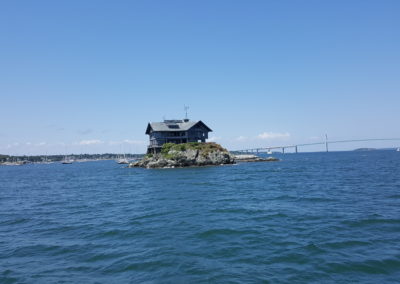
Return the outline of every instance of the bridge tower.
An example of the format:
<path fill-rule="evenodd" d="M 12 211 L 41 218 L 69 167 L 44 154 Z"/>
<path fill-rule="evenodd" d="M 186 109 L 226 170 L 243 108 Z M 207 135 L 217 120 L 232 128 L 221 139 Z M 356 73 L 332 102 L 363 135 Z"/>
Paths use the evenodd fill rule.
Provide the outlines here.
<path fill-rule="evenodd" d="M 325 140 L 326 152 L 328 152 L 329 151 L 328 146 L 328 137 L 326 133 L 325 137 L 326 139 Z"/>

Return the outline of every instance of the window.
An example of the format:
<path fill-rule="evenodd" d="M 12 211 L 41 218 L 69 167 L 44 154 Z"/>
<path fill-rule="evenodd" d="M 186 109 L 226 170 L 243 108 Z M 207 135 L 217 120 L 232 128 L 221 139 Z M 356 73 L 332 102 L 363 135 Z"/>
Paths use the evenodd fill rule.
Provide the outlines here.
<path fill-rule="evenodd" d="M 167 124 L 168 128 L 173 129 L 179 129 L 179 125 L 175 124 L 168 124 L 168 126 Z"/>

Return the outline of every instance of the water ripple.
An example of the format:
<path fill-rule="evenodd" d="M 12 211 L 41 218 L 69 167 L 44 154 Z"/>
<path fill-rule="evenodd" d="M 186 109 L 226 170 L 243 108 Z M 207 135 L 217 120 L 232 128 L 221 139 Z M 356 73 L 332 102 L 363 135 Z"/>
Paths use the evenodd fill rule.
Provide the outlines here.
<path fill-rule="evenodd" d="M 400 156 L 385 150 L 371 153 L 333 153 L 285 155 L 279 163 L 245 163 L 230 167 L 214 167 L 161 170 L 129 169 L 121 167 L 112 161 L 73 164 L 29 165 L 22 167 L 0 167 L 0 283 L 396 283 L 400 277 Z"/>

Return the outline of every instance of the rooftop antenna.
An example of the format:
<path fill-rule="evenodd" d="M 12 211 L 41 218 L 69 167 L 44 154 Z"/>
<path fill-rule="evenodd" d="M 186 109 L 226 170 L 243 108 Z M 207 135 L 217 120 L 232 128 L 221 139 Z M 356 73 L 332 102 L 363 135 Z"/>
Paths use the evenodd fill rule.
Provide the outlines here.
<path fill-rule="evenodd" d="M 184 105 L 185 117 L 186 121 L 188 118 L 188 112 L 189 106 Z"/>

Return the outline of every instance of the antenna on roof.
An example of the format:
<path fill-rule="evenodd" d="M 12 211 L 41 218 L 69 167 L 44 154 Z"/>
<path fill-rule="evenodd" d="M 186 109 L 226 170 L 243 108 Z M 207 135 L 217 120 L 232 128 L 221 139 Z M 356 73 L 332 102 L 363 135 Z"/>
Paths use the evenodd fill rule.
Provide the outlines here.
<path fill-rule="evenodd" d="M 188 112 L 189 106 L 184 105 L 185 116 L 185 120 L 188 120 Z"/>

